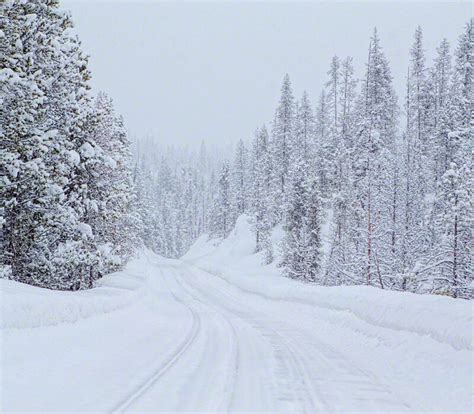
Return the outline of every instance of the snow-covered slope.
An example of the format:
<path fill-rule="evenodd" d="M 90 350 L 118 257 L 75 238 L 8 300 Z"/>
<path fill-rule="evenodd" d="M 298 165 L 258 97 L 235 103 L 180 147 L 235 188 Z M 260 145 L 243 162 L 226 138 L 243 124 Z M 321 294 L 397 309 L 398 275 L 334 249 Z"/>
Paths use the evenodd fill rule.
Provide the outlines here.
<path fill-rule="evenodd" d="M 473 302 L 446 297 L 387 291 L 372 287 L 358 286 L 325 287 L 306 284 L 286 278 L 275 264 L 263 266 L 261 254 L 253 254 L 255 245 L 248 217 L 242 216 L 238 220 L 235 228 L 227 238 L 221 242 L 202 236 L 183 258 L 185 262 L 217 277 L 237 294 L 242 293 L 255 298 L 259 297 L 274 305 L 276 310 L 284 310 L 295 325 L 312 324 L 315 333 L 313 346 L 319 349 L 321 340 L 335 352 L 339 353 L 376 378 L 402 400 L 406 402 L 409 411 L 427 412 L 440 411 L 472 411 L 473 368 Z M 275 249 L 282 235 L 278 228 L 273 236 Z M 387 410 L 379 405 L 379 413 Z M 393 407 L 396 412 L 402 409 Z"/>
<path fill-rule="evenodd" d="M 72 323 L 87 318 L 110 312 L 131 305 L 143 295 L 145 287 L 143 271 L 143 263 L 146 263 L 147 257 L 150 253 L 143 252 L 140 257 L 130 262 L 125 271 L 109 274 L 97 282 L 97 287 L 91 290 L 74 292 L 64 291 L 55 291 L 36 287 L 0 278 L 0 290 L 2 300 L 0 306 L 0 328 L 27 328 L 56 325 L 63 323 Z"/>
<path fill-rule="evenodd" d="M 349 313 L 371 325 L 391 329 L 410 332 L 422 336 L 426 335 L 439 342 L 447 344 L 456 349 L 473 350 L 473 302 L 453 299 L 449 297 L 428 295 L 418 295 L 406 292 L 389 291 L 367 286 L 353 286 L 325 287 L 306 284 L 286 278 L 275 264 L 263 266 L 261 254 L 255 254 L 255 238 L 251 230 L 249 217 L 242 215 L 230 235 L 223 241 L 209 239 L 206 235 L 200 237 L 182 259 L 186 262 L 225 279 L 242 289 L 272 299 L 301 302 L 314 306 Z M 282 237 L 281 230 L 277 229 L 273 235 L 274 247 L 278 253 L 278 244 Z"/>
<path fill-rule="evenodd" d="M 162 267 L 166 260 L 147 251 L 129 263 L 124 270 L 104 277 L 93 290 L 73 292 L 52 291 L 5 280 L 0 280 L 1 322 L 0 340 L 0 412 L 108 412 L 130 394 L 130 390 L 138 387 L 154 373 L 182 341 L 182 335 L 192 324 L 188 310 L 177 302 L 169 288 Z"/>

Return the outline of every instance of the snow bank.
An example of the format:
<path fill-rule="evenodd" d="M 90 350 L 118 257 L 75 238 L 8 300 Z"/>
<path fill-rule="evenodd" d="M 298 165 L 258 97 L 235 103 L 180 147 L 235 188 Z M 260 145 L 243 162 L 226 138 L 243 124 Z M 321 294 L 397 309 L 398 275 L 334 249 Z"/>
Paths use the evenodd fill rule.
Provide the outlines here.
<path fill-rule="evenodd" d="M 349 313 L 371 325 L 392 330 L 405 331 L 429 337 L 438 342 L 447 344 L 456 349 L 473 350 L 473 302 L 441 296 L 421 295 L 404 292 L 388 291 L 366 286 L 351 286 L 329 287 L 306 284 L 286 278 L 274 264 L 263 267 L 261 254 L 254 254 L 255 246 L 254 236 L 251 230 L 249 216 L 240 216 L 234 229 L 228 237 L 220 242 L 203 236 L 195 243 L 183 258 L 185 262 L 220 277 L 243 290 L 275 300 L 290 301 L 333 310 Z M 277 230 L 273 238 L 276 245 L 281 238 L 281 231 Z"/>
<path fill-rule="evenodd" d="M 142 296 L 145 289 L 143 266 L 149 253 L 144 251 L 141 257 L 131 261 L 123 271 L 110 274 L 99 280 L 96 287 L 90 290 L 74 292 L 56 291 L 40 288 L 9 280 L 0 279 L 0 328 L 29 328 L 56 325 L 64 323 L 73 323 L 79 320 L 106 313 L 129 306 L 134 303 Z"/>

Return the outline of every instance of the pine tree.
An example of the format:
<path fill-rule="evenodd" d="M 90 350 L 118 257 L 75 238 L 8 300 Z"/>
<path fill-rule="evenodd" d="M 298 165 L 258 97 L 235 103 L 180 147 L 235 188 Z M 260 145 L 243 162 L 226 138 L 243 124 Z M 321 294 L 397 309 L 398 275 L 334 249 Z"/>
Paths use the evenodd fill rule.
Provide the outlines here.
<path fill-rule="evenodd" d="M 321 191 L 325 194 L 329 193 L 330 184 L 329 186 L 331 168 L 330 155 L 331 150 L 329 136 L 329 113 L 326 92 L 323 88 L 319 98 L 316 110 L 316 140 L 315 144 L 316 154 L 315 159 L 317 160 L 316 165 L 319 178 Z"/>
<path fill-rule="evenodd" d="M 45 160 L 56 131 L 50 129 L 42 120 L 46 115 L 47 108 L 44 103 L 44 91 L 38 88 L 38 75 L 28 70 L 28 51 L 38 47 L 37 35 L 27 42 L 27 24 L 38 24 L 27 19 L 27 11 L 18 3 L 9 3 L 4 5 L 3 14 L 0 18 L 2 25 L 0 69 L 1 106 L 9 109 L 0 111 L 0 138 L 1 142 L 0 163 L 1 182 L 0 215 L 1 242 L 3 274 L 14 279 L 24 281 L 24 269 L 27 263 L 25 257 L 34 240 L 26 236 L 31 232 L 35 224 L 36 211 L 45 208 L 48 202 L 47 189 L 50 183 Z"/>
<path fill-rule="evenodd" d="M 104 251 L 101 247 L 101 237 L 92 226 L 91 212 L 96 210 L 98 192 L 93 192 L 100 180 L 98 173 L 104 169 L 107 163 L 105 153 L 95 141 L 94 133 L 100 121 L 93 107 L 88 84 L 90 76 L 87 66 L 87 59 L 82 52 L 79 40 L 71 34 L 72 21 L 68 13 L 60 12 L 57 0 L 36 1 L 9 0 L 3 7 L 2 28 L 2 59 L 0 86 L 7 110 L 0 117 L 0 130 L 2 146 L 1 165 L 6 190 L 1 192 L 2 232 L 2 246 L 5 252 L 4 258 L 5 274 L 12 279 L 48 288 L 73 290 L 91 287 L 94 280 L 102 274 L 101 262 Z M 116 245 L 126 249 L 125 237 Z M 124 186 L 122 194 L 128 194 L 132 188 Z M 128 144 L 123 140 L 123 148 Z"/>
<path fill-rule="evenodd" d="M 293 166 L 294 170 L 292 176 L 292 180 L 287 197 L 286 211 L 284 228 L 285 232 L 285 237 L 282 249 L 282 259 L 281 264 L 285 269 L 288 276 L 294 279 L 299 279 L 304 280 L 305 276 L 305 232 L 304 226 L 306 201 L 304 173 L 302 169 L 302 164 Z"/>
<path fill-rule="evenodd" d="M 430 87 L 434 94 L 433 124 L 435 144 L 434 169 L 435 184 L 439 181 L 441 177 L 448 168 L 448 160 L 449 148 L 447 135 L 449 122 L 447 110 L 447 106 L 449 99 L 449 83 L 452 73 L 452 68 L 450 51 L 450 47 L 447 40 L 444 38 L 437 50 L 437 55 L 435 59 L 434 66 L 430 77 L 432 81 Z"/>
<path fill-rule="evenodd" d="M 218 185 L 218 192 L 213 206 L 214 218 L 213 227 L 211 230 L 211 234 L 224 239 L 228 234 L 231 228 L 230 201 L 230 176 L 229 178 L 230 171 L 228 163 L 224 161 L 220 174 Z"/>
<path fill-rule="evenodd" d="M 325 158 L 329 191 L 337 187 L 340 180 L 340 171 L 338 163 L 338 159 L 334 157 L 335 152 L 340 148 L 341 144 L 339 112 L 340 91 L 341 85 L 340 61 L 338 57 L 334 56 L 331 62 L 330 69 L 327 73 L 330 79 L 326 83 L 326 93 L 328 117 L 327 118 L 327 135 L 325 143 Z"/>
<path fill-rule="evenodd" d="M 100 161 L 88 169 L 91 179 L 88 187 L 89 203 L 87 207 L 87 221 L 91 226 L 102 257 L 101 264 L 102 272 L 106 273 L 118 268 L 129 259 L 139 242 L 136 236 L 140 225 L 138 216 L 133 210 L 136 206 L 136 201 L 131 172 L 131 155 L 129 150 L 130 144 L 121 118 L 116 115 L 113 106 L 112 101 L 105 93 L 99 93 L 95 102 L 95 125 L 92 136 Z"/>
<path fill-rule="evenodd" d="M 317 180 L 308 176 L 304 161 L 295 165 L 288 197 L 284 228 L 285 232 L 285 237 L 282 249 L 282 261 L 286 274 L 292 278 L 312 282 L 316 281 L 319 275 L 320 269 L 320 197 L 317 187 Z"/>
<path fill-rule="evenodd" d="M 305 273 L 305 280 L 310 282 L 321 281 L 321 263 L 322 259 L 321 248 L 321 220 L 322 216 L 321 207 L 321 195 L 319 191 L 317 180 L 314 177 L 306 178 L 306 202 L 305 221 L 304 225 L 305 235 L 304 239 L 305 243 L 304 263 Z"/>
<path fill-rule="evenodd" d="M 400 261 L 401 271 L 404 275 L 409 275 L 418 259 L 422 255 L 426 252 L 427 235 L 426 231 L 427 227 L 424 218 L 427 207 L 425 203 L 426 195 L 432 185 L 430 177 L 434 169 L 431 164 L 432 158 L 429 147 L 429 122 L 427 82 L 424 52 L 422 42 L 422 32 L 419 26 L 415 33 L 415 40 L 410 52 L 411 61 L 407 81 L 406 116 L 407 122 L 404 137 L 404 187 L 403 192 L 404 208 L 400 247 L 401 251 Z M 406 276 L 403 276 L 402 289 L 406 288 Z"/>
<path fill-rule="evenodd" d="M 284 199 L 286 190 L 288 183 L 288 176 L 290 161 L 290 150 L 293 140 L 295 117 L 295 104 L 290 79 L 288 74 L 286 74 L 283 81 L 279 105 L 276 111 L 273 124 L 271 148 L 272 148 L 272 171 L 273 175 L 272 184 L 274 199 L 273 205 L 274 209 L 274 217 L 273 222 L 276 223 L 282 219 L 283 212 L 281 206 Z"/>
<path fill-rule="evenodd" d="M 270 204 L 273 200 L 270 196 L 270 186 L 272 178 L 271 163 L 271 157 L 269 145 L 269 139 L 267 130 L 264 125 L 261 129 L 256 131 L 252 151 L 251 188 L 251 210 L 254 216 L 254 229 L 256 236 L 256 252 L 264 250 L 265 258 L 265 263 L 267 264 L 273 261 L 273 249 L 270 238 L 272 225 L 271 220 Z"/>
<path fill-rule="evenodd" d="M 472 286 L 473 274 L 472 227 L 473 223 L 472 219 L 474 211 L 472 190 L 474 182 L 472 167 L 473 141 L 474 135 L 473 129 L 474 93 L 473 85 L 474 37 L 474 21 L 472 18 L 466 25 L 465 32 L 460 36 L 456 53 L 456 60 L 452 77 L 447 106 L 448 119 L 447 130 L 447 162 L 448 168 L 441 177 L 438 186 L 434 212 L 435 239 L 430 252 L 417 270 L 418 290 L 439 293 L 446 293 L 456 297 L 474 297 Z"/>
<path fill-rule="evenodd" d="M 315 155 L 315 119 L 309 98 L 307 92 L 305 91 L 297 107 L 295 122 L 295 130 L 291 152 L 292 159 L 290 160 L 292 164 L 298 160 L 304 160 L 309 166 Z"/>
<path fill-rule="evenodd" d="M 22 2 L 14 0 L 6 3 L 3 12 L 9 27 L 15 26 L 16 30 L 6 31 L 6 43 L 24 52 L 24 59 L 9 60 L 10 71 L 20 73 L 33 84 L 34 95 L 43 97 L 38 114 L 44 114 L 35 120 L 30 118 L 33 135 L 22 133 L 21 142 L 36 141 L 35 151 L 24 153 L 36 160 L 30 166 L 42 160 L 38 168 L 41 172 L 35 179 L 41 179 L 35 186 L 30 182 L 31 195 L 19 203 L 15 202 L 9 205 L 16 205 L 16 211 L 6 211 L 6 244 L 10 246 L 11 252 L 7 257 L 15 257 L 8 263 L 14 279 L 42 286 L 63 289 L 75 289 L 89 287 L 92 282 L 91 274 L 98 255 L 91 237 L 90 226 L 82 221 L 84 201 L 84 183 L 79 183 L 77 172 L 84 169 L 84 161 L 79 154 L 83 147 L 88 127 L 87 120 L 89 99 L 87 94 L 89 74 L 87 67 L 87 60 L 81 52 L 79 41 L 67 31 L 72 25 L 69 14 L 59 12 L 57 0 Z M 8 131 L 7 140 L 18 135 L 18 129 Z M 18 144 L 12 151 L 23 151 Z"/>
<path fill-rule="evenodd" d="M 231 191 L 233 200 L 234 220 L 248 209 L 248 162 L 248 152 L 243 141 L 244 140 L 239 140 L 236 148 L 234 161 L 232 167 Z"/>
<path fill-rule="evenodd" d="M 330 250 L 326 262 L 324 284 L 337 285 L 343 283 L 345 279 L 345 269 L 350 262 L 347 252 L 350 244 L 349 213 L 350 204 L 353 196 L 352 191 L 353 184 L 351 170 L 351 160 L 355 159 L 354 146 L 355 125 L 354 120 L 354 103 L 356 95 L 356 82 L 353 69 L 352 58 L 348 57 L 341 63 L 339 111 L 338 117 L 340 125 L 338 142 L 332 153 L 336 167 L 336 177 L 335 187 L 332 198 L 332 233 L 330 241 Z"/>
<path fill-rule="evenodd" d="M 390 224 L 389 206 L 391 193 L 386 191 L 387 183 L 390 183 L 389 156 L 392 151 L 395 139 L 397 110 L 395 94 L 392 87 L 392 80 L 388 63 L 383 53 L 376 29 L 370 42 L 366 74 L 357 104 L 356 113 L 357 132 L 354 147 L 353 176 L 354 184 L 350 223 L 352 229 L 353 249 L 350 253 L 352 260 L 350 267 L 353 273 L 353 282 L 384 287 L 383 277 L 390 272 L 390 264 L 385 261 L 388 256 L 387 251 L 390 247 L 390 235 L 386 231 Z"/>

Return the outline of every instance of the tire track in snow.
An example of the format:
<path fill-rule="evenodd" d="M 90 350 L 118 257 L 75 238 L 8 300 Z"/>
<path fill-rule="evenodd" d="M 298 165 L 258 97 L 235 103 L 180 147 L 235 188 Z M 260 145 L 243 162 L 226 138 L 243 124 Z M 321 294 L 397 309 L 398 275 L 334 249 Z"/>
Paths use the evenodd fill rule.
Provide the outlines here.
<path fill-rule="evenodd" d="M 339 391 L 338 384 L 345 387 L 352 381 L 352 397 L 360 402 L 365 400 L 374 402 L 376 398 L 398 411 L 405 411 L 410 409 L 409 405 L 404 402 L 401 396 L 391 390 L 381 381 L 371 373 L 364 371 L 345 358 L 338 352 L 332 349 L 328 349 L 315 337 L 311 336 L 310 344 L 304 334 L 300 339 L 304 341 L 300 345 L 297 341 L 301 333 L 290 325 L 288 338 L 281 334 L 282 329 L 287 323 L 283 320 L 277 320 L 260 306 L 252 308 L 254 315 L 261 315 L 269 320 L 260 320 L 248 312 L 242 312 L 242 301 L 222 286 L 210 285 L 206 292 L 219 293 L 213 297 L 220 301 L 222 307 L 235 314 L 240 314 L 244 321 L 257 323 L 256 328 L 268 333 L 277 352 L 281 354 L 280 359 L 292 360 L 290 368 L 299 373 L 294 380 L 303 384 L 302 392 L 309 397 L 302 400 L 305 404 L 305 411 L 312 412 L 320 411 L 329 412 L 341 410 L 337 395 L 332 396 L 329 404 L 327 392 L 334 392 L 334 388 L 326 386 L 333 381 Z M 333 374 L 329 378 L 321 377 L 321 373 L 315 378 L 316 371 L 308 368 L 315 363 L 327 373 Z M 369 391 L 373 394 L 368 396 L 360 386 L 370 386 L 365 391 Z M 198 271 L 214 276 L 214 275 L 197 268 Z M 229 309 L 228 304 L 233 302 L 236 305 Z M 188 272 L 192 274 L 192 266 Z M 324 385 L 323 390 L 318 384 Z M 335 379 L 333 373 L 337 373 Z M 196 276 L 192 280 L 197 280 Z"/>
<path fill-rule="evenodd" d="M 370 372 L 361 368 L 348 360 L 339 352 L 334 349 L 330 349 L 315 337 L 311 337 L 311 345 L 318 345 L 318 347 L 308 345 L 306 348 L 313 359 L 331 367 L 331 371 L 336 371 L 345 376 L 356 377 L 360 381 L 351 381 L 357 384 L 366 384 L 372 387 L 371 391 L 383 394 L 388 397 L 384 399 L 385 403 L 393 405 L 398 411 L 404 411 L 414 409 L 409 404 L 405 402 L 401 395 L 388 387 L 377 376 Z M 232 283 L 226 279 L 220 276 L 200 268 L 196 266 L 196 270 L 214 277 L 226 285 L 267 300 L 275 300 L 292 304 L 293 301 L 289 301 L 271 298 L 256 292 L 252 292 Z M 218 288 L 219 292 L 231 298 L 238 304 L 236 296 L 229 291 Z M 271 318 L 272 316 L 260 306 L 255 309 L 261 314 Z M 294 304 L 298 305 L 311 306 L 308 302 L 294 301 Z M 292 342 L 282 336 L 275 330 L 282 340 L 290 343 Z M 192 269 L 194 266 L 187 262 L 182 262 Z M 300 353 L 305 358 L 309 361 L 308 354 Z M 330 405 L 328 403 L 325 412 Z M 329 382 L 326 377 L 325 382 Z"/>
<path fill-rule="evenodd" d="M 189 289 L 195 290 L 177 274 L 184 269 L 175 268 L 177 275 L 176 280 L 183 290 L 185 292 L 194 300 L 209 308 L 216 310 L 221 317 L 226 321 L 232 333 L 232 349 L 231 354 L 233 355 L 232 360 L 234 361 L 232 364 L 231 369 L 227 370 L 229 373 L 227 380 L 228 385 L 225 387 L 226 391 L 222 399 L 218 412 L 228 412 L 232 410 L 235 394 L 236 379 L 239 371 L 239 349 L 237 335 L 235 328 L 230 318 L 226 315 L 217 307 L 203 301 L 190 292 Z M 191 274 L 189 271 L 185 270 L 187 273 Z M 185 283 L 188 288 L 187 289 L 184 285 Z"/>
<path fill-rule="evenodd" d="M 308 367 L 310 366 L 305 359 L 304 354 L 286 340 L 276 329 L 269 327 L 267 323 L 256 318 L 249 318 L 248 314 L 222 305 L 219 303 L 218 307 L 221 314 L 228 312 L 237 317 L 245 323 L 261 332 L 263 336 L 270 340 L 271 345 L 274 347 L 276 357 L 282 371 L 282 373 L 279 377 L 280 383 L 282 380 L 280 396 L 282 400 L 295 401 L 299 401 L 302 405 L 301 409 L 305 412 L 312 413 L 320 411 L 326 412 L 330 409 L 322 393 L 315 393 L 312 385 L 311 374 Z M 219 290 L 219 294 L 228 298 L 240 308 L 241 304 L 235 297 L 227 292 Z M 190 283 L 185 283 L 196 291 L 203 295 L 202 290 Z M 180 270 L 187 273 L 192 276 L 193 274 L 188 268 L 182 267 Z M 293 388 L 293 395 L 287 395 L 288 387 Z M 292 384 L 288 384 L 287 379 L 292 378 Z M 187 278 L 188 281 L 194 278 Z M 262 314 L 269 316 L 265 313 Z"/>
<path fill-rule="evenodd" d="M 189 306 L 172 291 L 169 287 L 168 282 L 164 282 L 167 284 L 169 291 L 175 300 L 188 309 L 192 317 L 192 325 L 184 339 L 171 355 L 157 368 L 153 374 L 146 379 L 137 387 L 112 408 L 110 412 L 119 413 L 123 412 L 131 406 L 153 386 L 157 383 L 160 378 L 175 364 L 194 342 L 201 328 L 201 319 L 198 313 L 193 308 Z M 165 280 L 166 276 L 162 279 Z"/>

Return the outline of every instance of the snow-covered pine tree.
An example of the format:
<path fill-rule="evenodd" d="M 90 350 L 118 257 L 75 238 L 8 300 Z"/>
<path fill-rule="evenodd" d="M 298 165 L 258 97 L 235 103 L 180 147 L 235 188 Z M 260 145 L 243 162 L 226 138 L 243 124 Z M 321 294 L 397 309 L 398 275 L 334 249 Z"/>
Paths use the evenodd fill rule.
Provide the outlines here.
<path fill-rule="evenodd" d="M 345 282 L 345 268 L 350 261 L 346 251 L 350 243 L 349 230 L 348 211 L 352 198 L 352 187 L 351 160 L 355 159 L 354 146 L 355 125 L 354 120 L 354 106 L 357 82 L 354 77 L 354 70 L 351 56 L 342 60 L 341 67 L 339 101 L 339 118 L 340 127 L 338 144 L 332 155 L 337 167 L 337 178 L 332 198 L 332 211 L 330 248 L 327 256 L 324 283 L 327 284 L 340 284 Z"/>
<path fill-rule="evenodd" d="M 209 209 L 209 205 L 211 204 L 212 196 L 209 190 L 209 161 L 205 144 L 203 140 L 200 146 L 196 171 L 198 178 L 197 198 L 198 222 L 197 234 L 199 235 L 208 231 L 208 226 L 207 213 Z"/>
<path fill-rule="evenodd" d="M 304 280 L 306 275 L 305 262 L 305 233 L 304 224 L 306 209 L 306 196 L 305 181 L 303 167 L 302 163 L 298 163 L 292 166 L 291 182 L 289 183 L 288 190 L 284 223 L 285 236 L 282 247 L 282 259 L 280 265 L 284 267 L 286 273 L 290 278 Z"/>
<path fill-rule="evenodd" d="M 324 144 L 324 150 L 328 183 L 329 187 L 329 192 L 332 192 L 340 182 L 340 169 L 338 164 L 338 160 L 334 155 L 341 146 L 340 125 L 340 121 L 338 117 L 339 113 L 340 99 L 341 67 L 340 60 L 336 55 L 332 59 L 329 71 L 327 73 L 330 79 L 325 83 L 326 91 L 326 109 L 328 113 L 327 122 L 327 133 L 326 140 Z"/>
<path fill-rule="evenodd" d="M 264 125 L 261 129 L 257 129 L 255 133 L 252 150 L 251 163 L 250 204 L 250 210 L 254 217 L 254 230 L 256 237 L 256 252 L 264 251 L 265 263 L 267 264 L 273 261 L 273 247 L 270 239 L 272 227 L 270 213 L 270 203 L 273 201 L 270 194 L 270 188 L 272 176 L 271 169 L 271 156 L 269 146 L 269 139 L 267 130 Z"/>
<path fill-rule="evenodd" d="M 0 89 L 1 93 L 0 132 L 0 233 L 2 268 L 1 274 L 16 280 L 27 281 L 25 271 L 28 261 L 26 257 L 34 240 L 27 236 L 34 227 L 38 210 L 44 209 L 52 197 L 48 197 L 48 188 L 50 181 L 45 163 L 53 139 L 56 135 L 56 131 L 50 130 L 43 120 L 46 115 L 44 92 L 38 86 L 38 73 L 28 70 L 29 55 L 38 47 L 37 33 L 33 30 L 27 40 L 28 27 L 39 24 L 27 16 L 27 11 L 18 3 L 10 2 L 4 5 L 0 19 L 1 24 L 0 49 Z"/>
<path fill-rule="evenodd" d="M 316 109 L 315 141 L 316 161 L 316 166 L 321 188 L 322 194 L 329 194 L 330 188 L 330 178 L 331 162 L 328 160 L 330 156 L 330 151 L 329 130 L 330 120 L 329 107 L 327 101 L 328 100 L 325 89 L 323 89 L 319 98 Z"/>
<path fill-rule="evenodd" d="M 370 42 L 366 72 L 356 107 L 356 137 L 354 145 L 353 176 L 353 197 L 350 213 L 351 238 L 352 242 L 349 254 L 352 259 L 346 274 L 352 273 L 353 282 L 383 287 L 385 277 L 390 275 L 391 271 L 388 252 L 391 246 L 390 233 L 386 231 L 390 226 L 390 219 L 389 209 L 391 194 L 387 189 L 387 183 L 391 183 L 390 156 L 395 140 L 397 113 L 396 97 L 392 85 L 392 79 L 389 66 L 381 47 L 377 31 L 375 30 Z"/>
<path fill-rule="evenodd" d="M 304 91 L 303 95 L 297 106 L 295 121 L 295 130 L 292 142 L 291 155 L 291 163 L 293 163 L 297 160 L 304 160 L 308 167 L 312 164 L 314 165 L 315 153 L 315 119 L 309 97 L 306 91 Z"/>
<path fill-rule="evenodd" d="M 474 182 L 472 162 L 474 135 L 474 83 L 474 19 L 471 19 L 459 39 L 455 55 L 456 59 L 450 86 L 447 107 L 448 121 L 447 126 L 447 169 L 440 178 L 435 199 L 434 212 L 435 240 L 429 253 L 416 270 L 419 291 L 424 292 L 449 294 L 455 297 L 474 297 L 472 285 L 474 278 L 472 231 L 474 214 L 472 189 Z"/>
<path fill-rule="evenodd" d="M 2 187 L 1 206 L 3 227 L 2 242 L 5 252 L 4 263 L 9 277 L 24 282 L 54 289 L 80 289 L 90 287 L 101 271 L 101 257 L 104 253 L 99 242 L 108 242 L 95 233 L 90 219 L 100 191 L 94 191 L 107 160 L 104 152 L 95 141 L 94 133 L 100 120 L 94 110 L 89 93 L 87 59 L 82 52 L 79 40 L 71 34 L 72 21 L 69 14 L 61 11 L 56 0 L 9 1 L 4 4 L 2 22 L 2 63 L 0 86 L 6 110 L 0 114 L 2 150 L 1 156 L 6 192 Z M 124 185 L 126 170 L 124 152 L 115 176 L 122 184 L 122 195 L 130 197 L 131 186 Z M 128 239 L 124 236 L 115 246 L 129 253 Z M 123 132 L 115 136 L 127 151 Z M 122 122 L 116 119 L 114 125 L 118 126 Z M 124 131 L 123 126 L 119 126 L 118 130 Z"/>
<path fill-rule="evenodd" d="M 87 221 L 92 228 L 95 240 L 101 254 L 100 269 L 101 273 L 107 273 L 118 268 L 126 262 L 139 244 L 138 234 L 140 225 L 136 207 L 136 196 L 134 191 L 131 170 L 131 161 L 130 146 L 122 119 L 115 114 L 112 101 L 105 93 L 100 92 L 95 101 L 94 115 L 95 117 L 94 128 L 91 135 L 100 161 L 89 167 L 88 172 L 91 176 L 88 188 L 89 202 L 86 213 Z"/>
<path fill-rule="evenodd" d="M 211 234 L 220 238 L 225 238 L 231 229 L 232 221 L 231 223 L 230 198 L 230 170 L 228 162 L 226 160 L 222 166 L 218 182 L 218 191 L 215 198 L 213 208 L 213 224 L 211 230 Z"/>
<path fill-rule="evenodd" d="M 448 135 L 448 126 L 449 122 L 447 110 L 447 106 L 449 99 L 449 84 L 452 73 L 452 66 L 449 42 L 444 38 L 437 49 L 437 55 L 434 61 L 434 66 L 432 69 L 430 77 L 431 83 L 429 88 L 434 95 L 433 123 L 435 147 L 434 166 L 434 179 L 436 184 L 441 177 L 448 168 L 449 144 Z"/>
<path fill-rule="evenodd" d="M 321 255 L 320 250 L 321 245 L 320 238 L 320 222 L 321 218 L 320 197 L 317 181 L 314 176 L 308 175 L 307 165 L 302 159 L 292 165 L 291 181 L 287 198 L 284 229 L 285 235 L 282 247 L 282 260 L 280 264 L 284 266 L 286 274 L 292 278 L 311 282 L 315 282 L 320 276 Z"/>
<path fill-rule="evenodd" d="M 306 203 L 304 225 L 304 232 L 305 249 L 304 258 L 305 280 L 312 282 L 319 281 L 321 284 L 321 264 L 322 260 L 321 245 L 321 222 L 322 218 L 321 201 L 321 196 L 317 179 L 311 175 L 306 177 Z"/>
<path fill-rule="evenodd" d="M 290 149 L 290 163 L 288 175 L 289 183 L 286 196 L 284 223 L 285 236 L 282 247 L 282 259 L 281 263 L 289 277 L 314 282 L 318 275 L 320 267 L 320 195 L 317 189 L 317 178 L 314 161 L 311 156 L 313 152 L 315 125 L 314 118 L 308 96 L 305 91 L 301 100 L 297 105 L 295 128 Z"/>
<path fill-rule="evenodd" d="M 240 139 L 237 144 L 234 159 L 231 170 L 231 185 L 232 205 L 234 220 L 248 209 L 248 172 L 249 168 L 248 151 L 242 139 Z"/>
<path fill-rule="evenodd" d="M 341 131 L 341 135 L 346 148 L 351 148 L 352 140 L 352 133 L 354 126 L 354 106 L 356 94 L 357 81 L 354 74 L 353 58 L 349 56 L 341 62 L 341 76 L 339 96 L 340 110 L 339 119 Z"/>
<path fill-rule="evenodd" d="M 12 0 L 4 4 L 3 13 L 8 25 L 16 25 L 16 33 L 6 31 L 6 43 L 12 44 L 24 54 L 25 60 L 10 60 L 7 64 L 12 72 L 23 72 L 23 77 L 29 79 L 43 96 L 43 116 L 31 125 L 40 138 L 35 151 L 26 155 L 42 162 L 37 178 L 48 177 L 39 185 L 34 187 L 33 194 L 18 207 L 24 217 L 21 221 L 23 228 L 15 230 L 18 222 L 18 210 L 15 214 L 16 218 L 7 225 L 9 234 L 15 238 L 15 260 L 11 263 L 12 275 L 14 279 L 42 286 L 60 289 L 75 289 L 89 287 L 92 279 L 91 274 L 97 261 L 97 253 L 91 237 L 90 226 L 82 221 L 83 207 L 84 183 L 77 180 L 77 171 L 83 168 L 83 160 L 79 154 L 87 129 L 87 116 L 89 105 L 87 60 L 81 52 L 79 41 L 70 34 L 69 28 L 73 26 L 69 15 L 59 10 L 57 1 L 52 0 L 44 1 L 35 0 L 27 2 Z M 31 135 L 23 137 L 23 142 L 39 139 Z M 11 136 L 18 132 L 10 131 Z"/>
<path fill-rule="evenodd" d="M 404 167 L 403 189 L 401 196 L 403 203 L 403 213 L 400 218 L 404 221 L 401 226 L 399 261 L 403 279 L 401 289 L 412 288 L 407 285 L 407 278 L 411 280 L 410 274 L 419 257 L 425 253 L 427 248 L 427 228 L 424 220 L 427 209 L 426 202 L 426 196 L 432 187 L 432 174 L 434 170 L 431 162 L 433 158 L 431 151 L 432 143 L 429 142 L 429 99 L 426 67 L 422 39 L 422 31 L 419 26 L 415 33 L 413 46 L 410 50 L 410 65 L 407 78 L 406 117 L 406 128 L 403 141 L 404 155 L 403 163 Z"/>
<path fill-rule="evenodd" d="M 272 192 L 274 199 L 272 204 L 273 210 L 273 224 L 279 223 L 283 217 L 283 211 L 282 206 L 284 203 L 286 191 L 288 183 L 288 174 L 290 162 L 290 150 L 294 132 L 295 114 L 295 104 L 290 79 L 288 74 L 286 74 L 281 89 L 281 95 L 278 107 L 276 111 L 272 129 L 271 151 L 272 155 Z"/>

